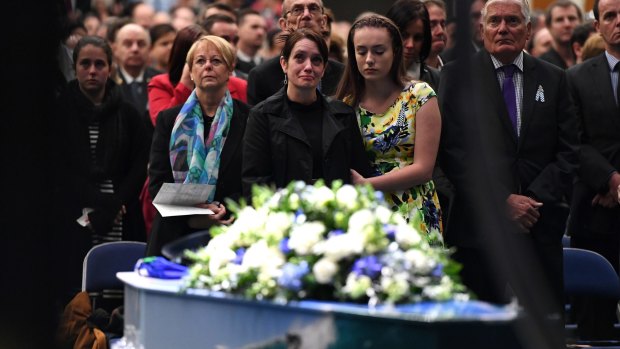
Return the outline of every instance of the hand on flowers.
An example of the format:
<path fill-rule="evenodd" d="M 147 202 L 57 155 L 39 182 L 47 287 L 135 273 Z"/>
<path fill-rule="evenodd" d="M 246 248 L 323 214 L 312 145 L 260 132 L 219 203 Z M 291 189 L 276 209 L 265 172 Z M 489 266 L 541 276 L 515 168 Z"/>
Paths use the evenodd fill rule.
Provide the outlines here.
<path fill-rule="evenodd" d="M 592 201 L 592 206 L 598 205 L 607 208 L 612 208 L 618 205 L 618 199 L 617 194 L 614 194 L 608 193 L 606 194 L 596 194 Z"/>
<path fill-rule="evenodd" d="M 188 221 L 188 225 L 192 228 L 197 229 L 206 229 L 216 224 L 227 225 L 231 224 L 234 220 L 234 218 L 224 219 L 227 211 L 224 205 L 218 202 L 211 202 L 213 203 L 197 204 L 196 207 L 209 209 L 215 213 L 211 215 L 195 215 L 190 217 Z"/>
<path fill-rule="evenodd" d="M 530 230 L 538 220 L 540 216 L 538 210 L 543 204 L 523 195 L 511 194 L 506 200 L 509 215 L 510 219 L 516 222 L 520 229 L 524 232 L 529 232 Z"/>
<path fill-rule="evenodd" d="M 355 170 L 351 169 L 350 171 L 351 175 L 351 183 L 355 185 L 362 185 L 368 182 L 369 181 L 357 172 Z"/>

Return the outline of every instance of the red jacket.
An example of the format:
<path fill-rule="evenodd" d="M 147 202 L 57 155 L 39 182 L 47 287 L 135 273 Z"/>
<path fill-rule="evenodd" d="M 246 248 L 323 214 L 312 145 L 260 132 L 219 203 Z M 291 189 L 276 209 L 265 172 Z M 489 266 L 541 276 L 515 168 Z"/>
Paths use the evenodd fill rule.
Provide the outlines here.
<path fill-rule="evenodd" d="M 157 116 L 161 111 L 184 103 L 193 91 L 180 82 L 174 87 L 169 79 L 169 75 L 165 73 L 153 77 L 148 84 L 148 90 L 149 112 L 151 121 L 155 126 Z M 247 81 L 233 76 L 231 76 L 228 83 L 228 88 L 231 94 L 232 98 L 237 99 L 247 104 Z"/>

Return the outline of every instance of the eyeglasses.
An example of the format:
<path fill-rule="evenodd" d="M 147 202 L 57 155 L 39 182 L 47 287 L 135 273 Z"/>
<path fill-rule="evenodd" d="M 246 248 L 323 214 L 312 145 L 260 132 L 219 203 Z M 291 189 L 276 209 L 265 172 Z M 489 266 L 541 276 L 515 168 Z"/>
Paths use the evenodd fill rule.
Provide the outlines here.
<path fill-rule="evenodd" d="M 297 5 L 293 6 L 290 10 L 286 12 L 287 15 L 290 14 L 294 17 L 297 17 L 303 14 L 305 9 L 307 8 L 309 13 L 312 15 L 318 15 L 323 13 L 323 8 L 317 4 L 311 3 L 312 4 L 304 5 Z"/>

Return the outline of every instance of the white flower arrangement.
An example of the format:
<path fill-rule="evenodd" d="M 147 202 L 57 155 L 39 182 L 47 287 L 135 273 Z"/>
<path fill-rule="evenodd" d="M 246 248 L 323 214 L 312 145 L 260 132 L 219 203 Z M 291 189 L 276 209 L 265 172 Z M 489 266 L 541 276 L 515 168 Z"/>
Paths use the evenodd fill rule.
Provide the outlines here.
<path fill-rule="evenodd" d="M 186 281 L 189 288 L 204 288 L 238 294 L 254 299 L 273 299 L 281 301 L 304 299 L 337 300 L 359 302 L 366 302 L 370 305 L 416 302 L 426 300 L 468 299 L 467 291 L 457 278 L 460 266 L 449 258 L 450 252 L 443 248 L 438 236 L 423 236 L 414 228 L 418 222 L 407 223 L 398 212 L 392 212 L 386 205 L 380 192 L 375 192 L 370 186 L 356 187 L 335 182 L 330 189 L 320 181 L 312 186 L 297 181 L 278 191 L 266 187 L 254 186 L 251 206 L 243 204 L 234 208 L 237 213 L 236 221 L 232 225 L 213 228 L 211 232 L 213 237 L 207 246 L 195 251 L 186 251 L 186 255 L 193 263 Z"/>

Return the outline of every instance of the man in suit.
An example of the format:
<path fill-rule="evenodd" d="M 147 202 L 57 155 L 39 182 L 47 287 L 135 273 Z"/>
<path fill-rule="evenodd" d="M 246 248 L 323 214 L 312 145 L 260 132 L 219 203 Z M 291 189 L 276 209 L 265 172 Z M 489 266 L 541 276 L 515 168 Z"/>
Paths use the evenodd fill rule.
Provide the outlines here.
<path fill-rule="evenodd" d="M 324 12 L 323 4 L 321 0 L 284 0 L 282 7 L 283 16 L 279 20 L 279 25 L 283 32 L 291 32 L 299 28 L 310 28 L 320 33 L 328 31 L 327 24 L 327 18 Z M 248 79 L 248 104 L 255 105 L 274 94 L 283 87 L 284 75 L 279 60 L 279 56 L 267 60 L 260 65 L 251 70 Z M 322 93 L 328 96 L 335 94 L 338 85 L 344 70 L 344 64 L 330 59 L 328 63 L 322 80 L 319 87 Z"/>
<path fill-rule="evenodd" d="M 121 27 L 117 33 L 112 46 L 117 66 L 116 75 L 114 78 L 115 82 L 120 85 L 124 97 L 128 101 L 140 112 L 140 115 L 144 115 L 146 124 L 152 132 L 153 128 L 148 115 L 148 101 L 147 86 L 151 78 L 161 72 L 154 69 L 148 66 L 149 51 L 151 43 L 149 34 L 146 29 L 139 25 L 134 23 L 130 23 Z"/>
<path fill-rule="evenodd" d="M 479 26 L 480 19 L 481 15 L 481 10 L 487 0 L 472 0 L 469 13 L 471 25 L 471 41 L 469 45 L 466 45 L 467 49 L 467 54 L 471 55 L 479 51 L 483 45 L 482 39 L 480 35 Z M 457 49 L 457 44 L 444 51 L 441 57 L 444 63 L 444 64 L 451 61 L 456 59 L 458 54 Z"/>
<path fill-rule="evenodd" d="M 555 325 L 561 325 L 563 299 L 562 238 L 567 211 L 562 206 L 566 189 L 571 187 L 577 164 L 577 119 L 567 87 L 565 73 L 557 67 L 522 53 L 531 32 L 528 0 L 489 0 L 483 8 L 480 28 L 485 48 L 467 59 L 447 64 L 442 71 L 439 99 L 443 117 L 443 130 L 440 157 L 441 165 L 456 189 L 447 229 L 444 235 L 446 243 L 457 248 L 454 258 L 463 264 L 461 275 L 465 284 L 483 301 L 506 303 L 512 290 L 521 303 L 544 318 L 555 317 Z M 555 326 L 556 334 L 561 335 L 560 326 Z M 527 274 L 527 283 L 521 278 Z"/>
<path fill-rule="evenodd" d="M 571 38 L 575 27 L 582 22 L 582 13 L 578 6 L 570 0 L 557 0 L 549 5 L 545 19 L 545 23 L 553 39 L 552 44 L 552 48 L 539 58 L 551 63 L 563 69 L 573 66 L 577 62 L 571 44 Z"/>
<path fill-rule="evenodd" d="M 605 53 L 569 69 L 567 73 L 571 94 L 575 102 L 582 127 L 582 145 L 580 153 L 580 168 L 574 189 L 569 230 L 572 246 L 592 250 L 601 254 L 607 258 L 618 272 L 619 269 L 620 219 L 620 206 L 618 202 L 618 188 L 620 184 L 620 101 L 618 93 L 618 77 L 620 73 L 620 0 L 601 0 L 594 3 L 595 28 L 601 35 L 605 44 Z M 578 312 L 579 331 L 581 335 L 597 338 L 610 338 L 615 320 L 615 301 L 590 304 L 585 312 Z"/>
<path fill-rule="evenodd" d="M 238 28 L 237 57 L 236 68 L 246 74 L 249 74 L 250 70 L 264 61 L 258 53 L 265 41 L 266 33 L 266 21 L 256 10 L 250 9 L 241 10 L 238 17 Z"/>

